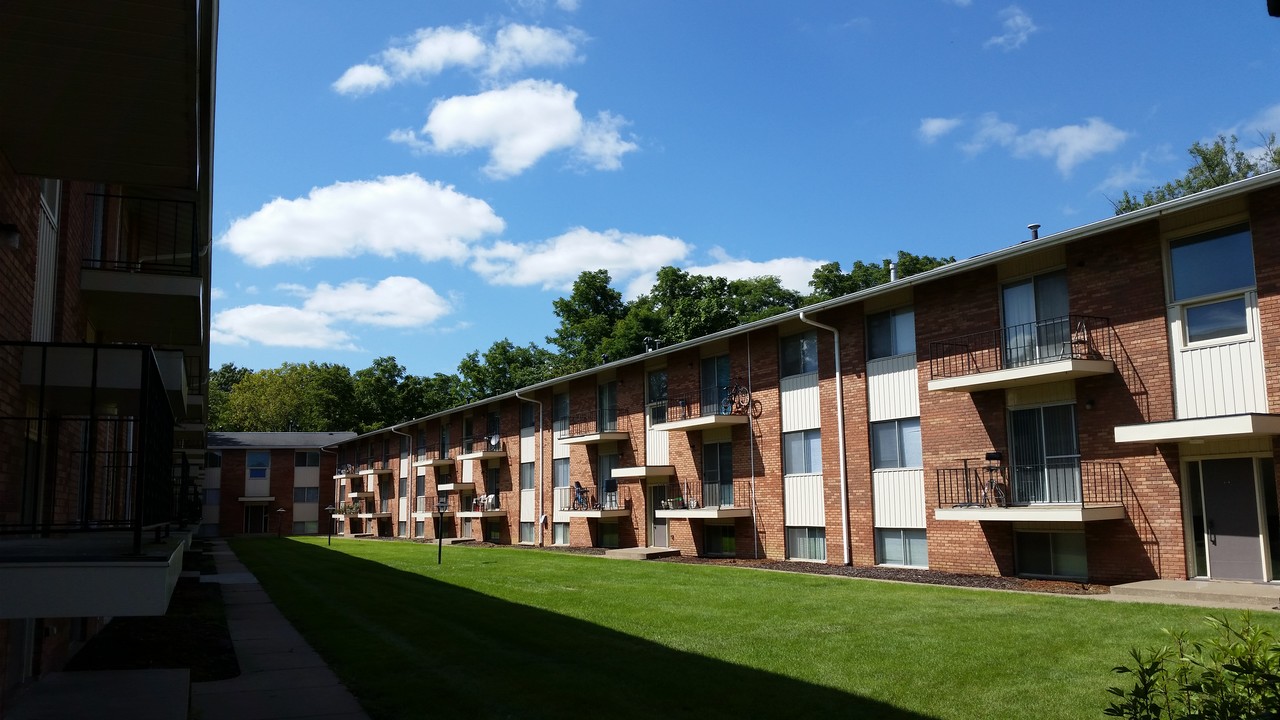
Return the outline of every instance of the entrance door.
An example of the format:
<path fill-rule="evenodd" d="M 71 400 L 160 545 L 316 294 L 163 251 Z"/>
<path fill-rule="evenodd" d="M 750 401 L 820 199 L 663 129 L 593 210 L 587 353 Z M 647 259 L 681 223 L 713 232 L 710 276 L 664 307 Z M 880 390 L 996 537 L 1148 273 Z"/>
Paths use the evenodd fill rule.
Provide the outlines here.
<path fill-rule="evenodd" d="M 243 532 L 250 534 L 257 534 L 270 532 L 267 526 L 267 509 L 265 505 L 246 505 L 244 508 L 244 527 Z"/>
<path fill-rule="evenodd" d="M 1201 481 L 1204 503 L 1204 520 L 1210 575 L 1218 579 L 1264 580 L 1262 546 L 1258 516 L 1257 484 L 1254 473 L 1254 460 L 1250 458 L 1231 458 L 1201 461 Z"/>
<path fill-rule="evenodd" d="M 1033 503 L 1080 503 L 1080 466 L 1073 404 L 1065 404 L 1012 410 L 1010 414 L 1010 434 L 1012 453 L 1013 501 L 1020 504 Z"/>
<path fill-rule="evenodd" d="M 650 547 L 669 547 L 669 539 L 667 519 L 656 516 L 656 511 L 667 498 L 667 489 L 665 484 L 649 486 L 649 501 L 647 505 L 647 512 L 649 523 Z"/>
<path fill-rule="evenodd" d="M 1068 316 L 1068 298 L 1065 272 L 1057 271 L 1005 286 L 1003 293 L 1005 367 L 1015 367 L 1057 360 L 1070 356 L 1070 328 Z"/>

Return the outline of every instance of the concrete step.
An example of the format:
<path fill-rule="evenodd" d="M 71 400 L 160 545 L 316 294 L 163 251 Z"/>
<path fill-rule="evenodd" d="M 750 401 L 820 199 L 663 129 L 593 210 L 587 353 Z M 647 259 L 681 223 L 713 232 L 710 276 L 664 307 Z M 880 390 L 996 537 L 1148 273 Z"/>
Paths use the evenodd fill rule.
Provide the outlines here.
<path fill-rule="evenodd" d="M 471 543 L 474 542 L 474 538 L 443 538 L 443 545 L 451 545 Z M 432 545 L 434 541 L 426 543 Z"/>
<path fill-rule="evenodd" d="M 1212 607 L 1270 610 L 1280 609 L 1280 585 L 1263 583 L 1197 580 L 1149 580 L 1112 586 L 1110 594 L 1120 599 L 1131 599 L 1143 601 L 1198 605 Z"/>
<path fill-rule="evenodd" d="M 635 547 L 629 548 L 610 549 L 605 552 L 605 557 L 620 559 L 643 560 L 667 557 L 678 557 L 681 552 L 677 549 L 658 547 Z"/>
<path fill-rule="evenodd" d="M 191 686 L 189 669 L 153 669 L 149 670 L 67 672 L 50 673 L 16 695 L 5 716 L 10 720 L 60 720 L 66 718 L 100 718 L 104 720 L 187 720 L 190 701 Z"/>

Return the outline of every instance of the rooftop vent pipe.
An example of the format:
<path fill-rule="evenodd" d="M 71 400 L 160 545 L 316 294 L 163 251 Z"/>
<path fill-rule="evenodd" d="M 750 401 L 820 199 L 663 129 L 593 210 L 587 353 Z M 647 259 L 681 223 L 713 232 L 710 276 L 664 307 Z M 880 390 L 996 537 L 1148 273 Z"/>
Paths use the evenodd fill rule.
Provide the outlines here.
<path fill-rule="evenodd" d="M 897 270 L 897 266 L 896 262 L 889 262 L 889 281 L 892 282 L 896 281 L 898 279 Z"/>
<path fill-rule="evenodd" d="M 1041 226 L 1039 223 L 1032 223 L 1027 226 L 1031 233 L 1031 239 L 1033 240 L 1038 239 L 1038 231 Z"/>

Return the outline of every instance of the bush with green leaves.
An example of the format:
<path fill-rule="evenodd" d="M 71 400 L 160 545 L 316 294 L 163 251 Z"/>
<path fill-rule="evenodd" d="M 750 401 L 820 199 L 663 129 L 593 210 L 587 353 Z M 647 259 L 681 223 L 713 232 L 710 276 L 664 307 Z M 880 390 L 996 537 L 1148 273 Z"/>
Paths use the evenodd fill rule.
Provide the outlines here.
<path fill-rule="evenodd" d="M 1166 631 L 1172 644 L 1146 650 L 1131 649 L 1133 664 L 1114 667 L 1113 672 L 1133 676 L 1132 688 L 1112 687 L 1107 691 L 1117 697 L 1104 712 L 1107 716 L 1138 720 L 1258 720 L 1280 718 L 1280 643 L 1271 631 L 1255 623 L 1246 611 L 1235 625 L 1226 618 L 1206 617 L 1206 623 L 1214 632 L 1208 639 L 1192 640 L 1185 631 Z"/>

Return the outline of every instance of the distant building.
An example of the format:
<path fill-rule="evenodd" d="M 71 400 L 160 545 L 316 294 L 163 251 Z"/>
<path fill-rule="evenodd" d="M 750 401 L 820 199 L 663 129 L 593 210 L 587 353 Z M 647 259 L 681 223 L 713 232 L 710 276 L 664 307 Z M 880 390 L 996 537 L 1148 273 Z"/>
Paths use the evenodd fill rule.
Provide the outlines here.
<path fill-rule="evenodd" d="M 208 434 L 208 459 L 203 486 L 204 491 L 202 536 L 254 534 L 315 535 L 331 532 L 331 511 L 325 511 L 332 501 L 332 477 L 337 470 L 335 453 L 321 448 L 354 438 L 354 432 L 212 433 Z"/>

